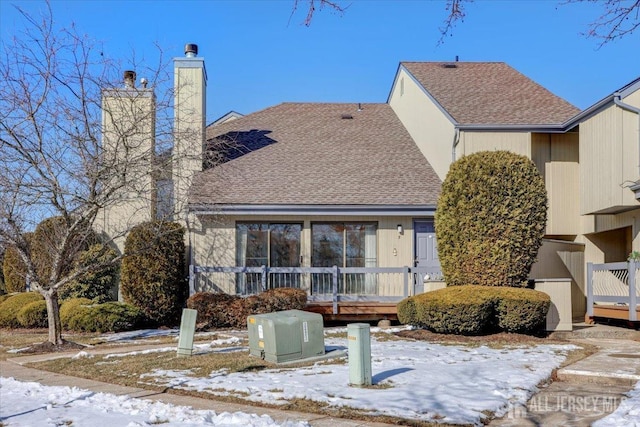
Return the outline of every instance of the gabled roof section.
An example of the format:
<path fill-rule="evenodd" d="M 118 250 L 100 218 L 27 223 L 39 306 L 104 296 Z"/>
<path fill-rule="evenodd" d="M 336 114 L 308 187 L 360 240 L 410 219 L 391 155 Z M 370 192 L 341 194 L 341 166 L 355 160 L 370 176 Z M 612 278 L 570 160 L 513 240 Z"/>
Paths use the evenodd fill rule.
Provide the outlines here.
<path fill-rule="evenodd" d="M 237 119 L 243 117 L 244 115 L 235 111 L 232 110 L 215 120 L 207 126 L 216 126 L 226 122 L 229 121 Z"/>
<path fill-rule="evenodd" d="M 233 143 L 232 155 L 223 163 L 196 175 L 189 194 L 189 203 L 192 209 L 205 211 L 207 207 L 241 205 L 270 206 L 367 206 L 371 207 L 436 206 L 441 182 L 389 105 L 383 104 L 355 104 L 311 103 L 284 103 L 207 129 L 207 140 L 214 145 L 221 140 L 223 147 Z"/>
<path fill-rule="evenodd" d="M 455 120 L 455 124 L 465 126 L 491 126 L 520 125 L 541 126 L 562 124 L 578 113 L 579 109 L 546 89 L 503 62 L 402 62 L 400 66 L 413 76 L 435 102 Z"/>
<path fill-rule="evenodd" d="M 640 76 L 629 83 L 603 98 L 571 118 L 565 125 L 566 129 L 568 130 L 591 117 L 597 114 L 614 103 L 617 97 L 619 102 L 640 89 Z"/>

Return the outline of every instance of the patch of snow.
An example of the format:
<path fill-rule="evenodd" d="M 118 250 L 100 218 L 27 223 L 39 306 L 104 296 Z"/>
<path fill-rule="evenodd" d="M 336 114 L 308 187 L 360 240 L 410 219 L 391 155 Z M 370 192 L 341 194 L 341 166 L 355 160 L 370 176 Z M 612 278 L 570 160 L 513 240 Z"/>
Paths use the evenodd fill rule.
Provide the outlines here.
<path fill-rule="evenodd" d="M 537 384 L 549 377 L 552 371 L 564 360 L 566 352 L 577 347 L 570 345 L 543 345 L 505 349 L 445 345 L 416 341 L 397 341 L 379 342 L 372 338 L 372 357 L 373 383 L 380 387 L 366 388 L 348 386 L 349 365 L 320 363 L 304 368 L 282 368 L 259 371 L 230 373 L 225 370 L 212 372 L 207 378 L 185 377 L 184 373 L 158 369 L 140 376 L 152 384 L 206 392 L 216 395 L 232 396 L 258 402 L 284 405 L 295 399 L 307 399 L 336 407 L 349 407 L 366 411 L 374 415 L 387 415 L 426 421 L 482 425 L 485 411 L 494 412 L 499 418 L 514 406 L 524 405 L 532 394 L 537 391 Z M 326 338 L 327 347 L 346 347 L 345 338 Z"/>
<path fill-rule="evenodd" d="M 8 350 L 7 353 L 19 353 L 23 351 L 27 350 L 31 347 L 23 347 L 25 348 L 14 349 Z"/>
<path fill-rule="evenodd" d="M 607 416 L 597 421 L 592 424 L 593 427 L 617 427 L 621 426 L 634 427 L 640 427 L 640 382 L 638 382 L 633 390 L 630 391 L 627 395 L 627 399 L 623 400 L 614 412 Z"/>
<path fill-rule="evenodd" d="M 91 354 L 85 351 L 80 351 L 80 352 L 73 356 L 72 359 L 88 358 L 92 358 L 95 357 Z"/>
<path fill-rule="evenodd" d="M 280 424 L 268 416 L 240 412 L 219 414 L 209 410 L 195 410 L 189 407 L 179 406 L 122 396 L 103 393 L 97 393 L 77 388 L 44 386 L 38 383 L 17 381 L 12 378 L 0 378 L 0 418 L 4 426 L 52 426 L 69 425 L 103 427 L 120 426 L 139 427 L 157 424 L 168 427 L 215 426 L 222 427 L 240 426 L 255 427 L 310 427 L 308 423 L 288 421 Z"/>

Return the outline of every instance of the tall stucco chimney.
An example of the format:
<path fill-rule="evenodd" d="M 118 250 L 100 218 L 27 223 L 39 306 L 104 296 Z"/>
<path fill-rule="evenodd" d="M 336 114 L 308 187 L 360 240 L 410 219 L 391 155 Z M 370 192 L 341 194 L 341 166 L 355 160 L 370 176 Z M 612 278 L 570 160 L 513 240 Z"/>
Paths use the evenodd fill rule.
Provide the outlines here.
<path fill-rule="evenodd" d="M 205 141 L 206 111 L 206 84 L 207 78 L 204 59 L 197 56 L 198 48 L 197 44 L 185 44 L 185 57 L 174 58 L 174 89 L 175 93 L 174 114 L 174 135 L 172 171 L 174 210 L 178 221 L 186 221 L 187 194 L 195 173 L 202 171 L 203 155 L 203 148 Z"/>

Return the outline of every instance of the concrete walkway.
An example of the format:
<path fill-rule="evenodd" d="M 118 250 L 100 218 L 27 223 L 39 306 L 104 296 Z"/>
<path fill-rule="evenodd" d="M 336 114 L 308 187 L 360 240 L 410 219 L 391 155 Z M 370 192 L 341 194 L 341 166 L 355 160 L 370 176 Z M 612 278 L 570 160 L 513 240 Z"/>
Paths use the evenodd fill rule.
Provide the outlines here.
<path fill-rule="evenodd" d="M 578 325 L 573 332 L 558 334 L 558 338 L 566 339 L 576 344 L 587 343 L 599 347 L 597 353 L 557 371 L 557 379 L 531 398 L 526 406 L 515 408 L 504 417 L 493 421 L 488 425 L 496 427 L 560 426 L 575 427 L 590 426 L 592 422 L 613 412 L 624 398 L 625 394 L 640 380 L 640 332 L 627 329 L 597 325 L 592 327 Z M 193 397 L 129 387 L 74 377 L 28 368 L 24 364 L 55 358 L 74 356 L 78 351 L 66 353 L 23 356 L 0 361 L 0 376 L 9 377 L 24 381 L 33 381 L 52 386 L 73 386 L 94 391 L 154 400 L 172 404 L 222 412 L 242 412 L 268 415 L 278 422 L 291 421 L 306 421 L 314 427 L 326 427 L 389 426 L 389 424 L 357 421 L 314 414 L 280 410 Z M 87 349 L 91 354 L 121 353 L 169 346 L 166 344 L 150 345 L 110 346 Z"/>
<path fill-rule="evenodd" d="M 591 326 L 577 325 L 572 333 L 557 334 L 558 338 L 567 339 L 578 346 L 582 343 L 596 346 L 600 349 L 590 356 L 557 371 L 557 379 L 531 398 L 526 406 L 515 408 L 503 418 L 492 421 L 489 425 L 495 427 L 563 426 L 568 427 L 588 427 L 595 421 L 613 412 L 625 398 L 625 394 L 633 388 L 640 379 L 640 332 L 628 329 L 599 325 Z"/>

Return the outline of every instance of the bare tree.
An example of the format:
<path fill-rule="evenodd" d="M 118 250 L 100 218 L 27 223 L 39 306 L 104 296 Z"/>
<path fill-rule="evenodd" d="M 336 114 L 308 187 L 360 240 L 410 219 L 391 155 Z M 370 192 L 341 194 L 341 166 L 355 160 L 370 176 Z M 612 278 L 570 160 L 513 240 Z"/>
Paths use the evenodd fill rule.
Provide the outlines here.
<path fill-rule="evenodd" d="M 69 268 L 95 236 L 94 229 L 109 209 L 120 207 L 133 199 L 145 198 L 147 206 L 154 206 L 155 200 L 152 176 L 156 176 L 155 141 L 168 141 L 172 131 L 168 120 L 172 113 L 162 113 L 171 107 L 171 94 L 156 100 L 153 89 L 128 87 L 122 96 L 105 93 L 104 88 L 123 87 L 119 67 L 102 52 L 98 45 L 72 27 L 60 29 L 54 26 L 49 4 L 43 17 L 36 18 L 20 10 L 26 24 L 25 31 L 2 45 L 0 61 L 0 154 L 0 247 L 15 247 L 25 264 L 31 288 L 43 294 L 47 305 L 50 343 L 63 344 L 57 293 L 64 286 L 85 273 L 106 267 L 97 263 L 77 269 Z M 39 265 L 25 236 L 45 219 L 57 218 L 50 238 L 41 239 L 38 251 L 48 251 L 46 269 Z M 159 65 L 145 70 L 150 86 L 160 86 L 170 79 L 160 51 Z M 107 235 L 105 245 L 112 244 L 129 230 L 125 227 L 118 232 Z M 153 142 L 144 146 L 140 142 L 149 140 L 149 127 L 157 131 Z M 110 124 L 108 139 L 102 126 L 105 121 Z M 141 108 L 149 98 L 154 98 L 149 108 Z M 140 212 L 128 210 L 128 214 L 135 216 Z M 108 263 L 120 262 L 121 255 Z"/>
<path fill-rule="evenodd" d="M 600 16 L 593 19 L 588 25 L 588 30 L 581 34 L 587 37 L 598 39 L 601 47 L 606 44 L 631 34 L 640 26 L 640 0 L 566 0 L 558 4 L 562 6 L 573 5 L 583 5 L 587 3 L 595 4 L 601 8 Z M 463 22 L 466 15 L 466 6 L 474 0 L 447 0 L 446 5 L 447 16 L 440 30 L 441 36 L 437 44 L 442 44 L 447 36 L 451 35 L 454 27 L 459 22 Z"/>
<path fill-rule="evenodd" d="M 306 16 L 303 22 L 306 27 L 310 26 L 314 15 L 317 10 L 323 10 L 325 7 L 330 10 L 343 14 L 348 6 L 342 6 L 339 1 L 327 0 L 293 0 L 293 5 L 290 20 L 298 9 L 300 3 L 306 4 Z"/>
<path fill-rule="evenodd" d="M 601 8 L 600 15 L 587 24 L 588 28 L 582 35 L 600 40 L 600 46 L 632 34 L 640 25 L 640 0 L 565 0 L 559 3 L 561 6 L 591 3 Z M 445 9 L 447 14 L 440 29 L 440 37 L 437 43 L 439 45 L 445 42 L 446 37 L 452 35 L 453 30 L 458 22 L 464 22 L 466 15 L 466 6 L 475 0 L 446 0 Z M 303 22 L 305 26 L 310 26 L 315 12 L 325 8 L 343 14 L 348 7 L 344 2 L 325 0 L 293 0 L 292 16 L 298 9 L 301 3 L 305 5 L 307 13 Z"/>

